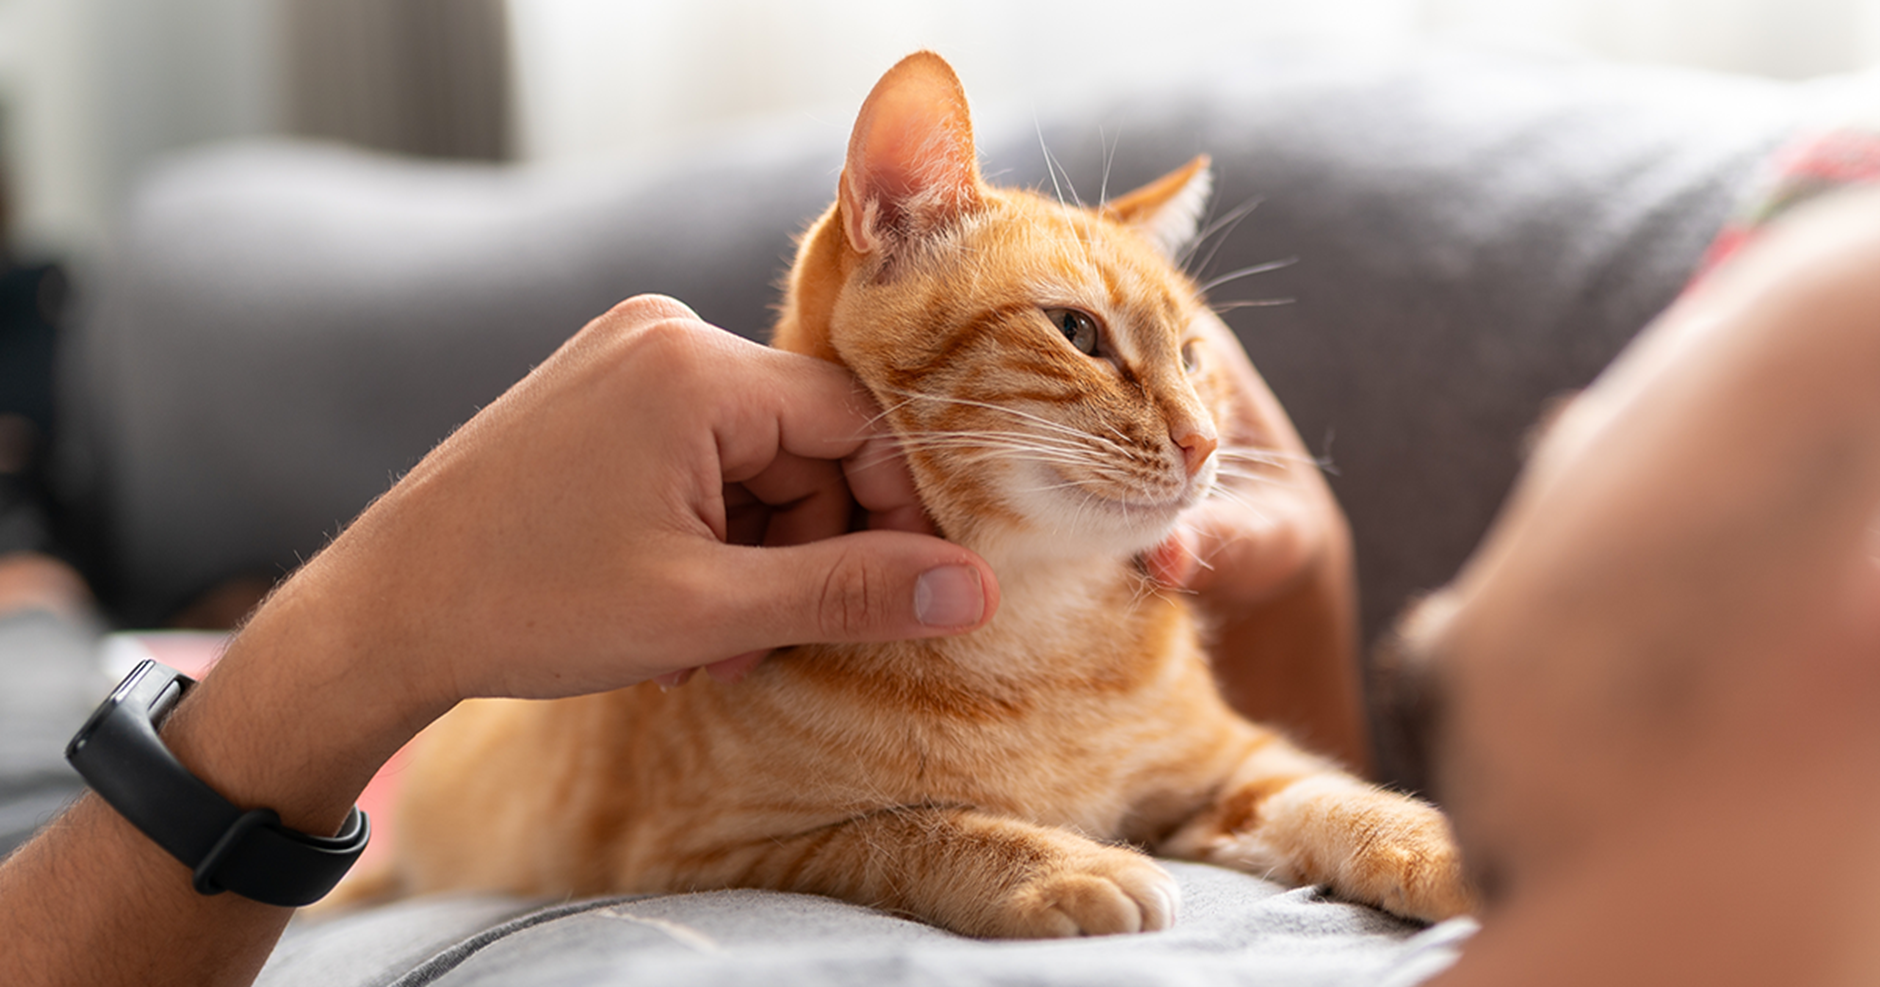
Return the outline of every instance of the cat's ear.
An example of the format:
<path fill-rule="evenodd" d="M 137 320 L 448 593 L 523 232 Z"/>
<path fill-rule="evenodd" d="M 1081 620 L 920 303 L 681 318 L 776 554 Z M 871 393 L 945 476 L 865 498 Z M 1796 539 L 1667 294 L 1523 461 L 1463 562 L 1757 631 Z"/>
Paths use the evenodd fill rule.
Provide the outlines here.
<path fill-rule="evenodd" d="M 1101 212 L 1108 217 L 1138 230 L 1171 259 L 1177 259 L 1181 252 L 1195 237 L 1212 188 L 1209 155 L 1198 156 L 1179 169 L 1105 204 Z"/>
<path fill-rule="evenodd" d="M 965 93 L 951 67 L 935 53 L 923 50 L 905 58 L 882 77 L 865 101 L 853 130 L 838 194 L 849 244 L 863 255 L 892 245 L 899 238 L 925 234 L 982 207 L 981 185 Z"/>

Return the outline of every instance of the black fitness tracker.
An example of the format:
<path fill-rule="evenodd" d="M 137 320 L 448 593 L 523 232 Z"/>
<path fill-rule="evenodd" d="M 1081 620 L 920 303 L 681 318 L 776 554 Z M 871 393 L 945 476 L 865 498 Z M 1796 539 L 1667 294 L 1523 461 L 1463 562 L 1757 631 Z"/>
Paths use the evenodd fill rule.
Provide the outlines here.
<path fill-rule="evenodd" d="M 337 884 L 365 848 L 371 833 L 367 816 L 354 805 L 337 837 L 313 836 L 284 827 L 273 809 L 239 809 L 187 770 L 162 743 L 156 728 L 195 680 L 152 660 L 143 660 L 90 717 L 66 748 L 66 759 L 98 795 L 137 828 L 192 871 L 195 890 L 207 896 L 226 890 L 265 904 L 295 907 L 318 901 Z"/>

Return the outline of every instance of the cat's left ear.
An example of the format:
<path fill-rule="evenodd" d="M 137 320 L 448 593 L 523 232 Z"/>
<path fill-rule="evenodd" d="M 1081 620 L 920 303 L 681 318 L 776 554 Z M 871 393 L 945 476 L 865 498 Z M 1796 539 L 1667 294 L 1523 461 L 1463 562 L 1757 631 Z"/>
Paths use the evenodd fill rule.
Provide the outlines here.
<path fill-rule="evenodd" d="M 1195 237 L 1212 188 L 1210 157 L 1203 153 L 1179 169 L 1105 204 L 1101 212 L 1107 217 L 1135 229 L 1149 239 L 1171 260 L 1178 259 L 1181 252 Z"/>
<path fill-rule="evenodd" d="M 981 207 L 980 180 L 966 95 L 951 67 L 934 52 L 920 51 L 902 60 L 877 83 L 858 114 L 839 187 L 839 202 L 846 233 L 853 249 L 864 254 L 892 247 L 898 238 L 923 236 Z"/>

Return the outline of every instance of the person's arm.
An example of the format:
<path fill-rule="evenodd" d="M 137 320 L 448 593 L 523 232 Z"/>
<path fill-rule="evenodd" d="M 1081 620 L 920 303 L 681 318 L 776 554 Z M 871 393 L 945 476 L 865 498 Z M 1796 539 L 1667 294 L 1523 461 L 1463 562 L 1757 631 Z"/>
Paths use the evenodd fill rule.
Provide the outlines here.
<path fill-rule="evenodd" d="M 701 665 L 733 677 L 773 646 L 814 641 L 881 640 L 960 633 L 984 624 L 997 606 L 997 587 L 983 559 L 924 533 L 911 481 L 878 432 L 876 410 L 846 375 L 827 363 L 766 349 L 705 325 L 671 299 L 628 301 L 594 323 L 439 447 L 266 601 L 163 727 L 164 741 L 187 767 L 237 805 L 273 807 L 287 827 L 332 834 L 375 770 L 405 741 L 461 699 L 478 696 L 554 697 L 616 688 Z M 291 912 L 226 894 L 206 898 L 193 892 L 187 870 L 89 794 L 0 868 L 0 984 L 244 984 L 260 969 Z M 872 514 L 878 530 L 846 534 L 856 504 Z"/>
<path fill-rule="evenodd" d="M 1205 324 L 1210 351 L 1227 375 L 1233 402 L 1221 429 L 1219 484 L 1226 490 L 1186 516 L 1176 534 L 1148 558 L 1151 569 L 1163 583 L 1193 591 L 1215 630 L 1212 657 L 1223 693 L 1240 712 L 1259 722 L 1283 728 L 1312 749 L 1335 757 L 1360 774 L 1370 769 L 1371 751 L 1357 651 L 1356 590 L 1349 527 L 1320 471 L 1281 406 L 1226 327 L 1213 320 Z"/>

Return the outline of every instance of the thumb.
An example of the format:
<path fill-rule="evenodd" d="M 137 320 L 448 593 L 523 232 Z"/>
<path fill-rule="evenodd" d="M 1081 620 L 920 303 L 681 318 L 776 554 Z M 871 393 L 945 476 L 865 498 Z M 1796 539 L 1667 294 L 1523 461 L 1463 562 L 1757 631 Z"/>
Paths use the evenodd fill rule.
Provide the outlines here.
<path fill-rule="evenodd" d="M 992 618 L 1000 598 L 996 580 L 988 564 L 975 553 L 937 538 L 898 531 L 868 531 L 787 547 L 764 548 L 725 546 L 721 549 L 726 591 L 716 599 L 716 629 L 724 653 L 738 653 L 796 644 L 870 642 L 947 636 L 977 629 Z"/>

